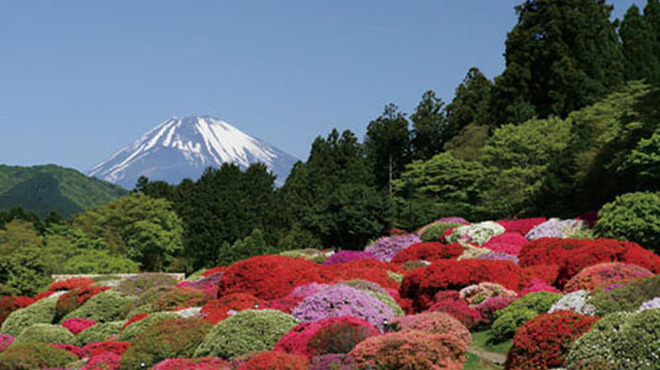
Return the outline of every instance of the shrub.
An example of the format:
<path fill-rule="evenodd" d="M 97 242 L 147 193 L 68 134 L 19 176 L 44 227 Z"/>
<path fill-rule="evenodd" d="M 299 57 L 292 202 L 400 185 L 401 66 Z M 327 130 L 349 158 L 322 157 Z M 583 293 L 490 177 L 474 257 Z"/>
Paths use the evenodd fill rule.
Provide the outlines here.
<path fill-rule="evenodd" d="M 269 351 L 258 354 L 252 358 L 243 365 L 238 368 L 238 370 L 308 370 L 309 366 L 309 360 L 303 356 L 297 355 L 274 351 Z"/>
<path fill-rule="evenodd" d="M 527 309 L 520 309 L 516 310 L 510 310 L 499 316 L 493 323 L 491 328 L 492 340 L 495 343 L 503 342 L 513 337 L 517 329 L 524 325 L 528 321 L 539 315 L 539 313 L 533 310 Z"/>
<path fill-rule="evenodd" d="M 399 285 L 394 276 L 391 275 L 393 271 L 387 269 L 388 265 L 376 265 L 381 262 L 370 260 L 360 260 L 340 265 L 334 265 L 326 266 L 322 269 L 325 276 L 333 281 L 339 281 L 359 279 L 371 281 L 376 283 L 385 288 L 393 288 L 398 289 Z M 373 262 L 376 264 L 367 265 L 366 262 Z M 400 269 L 396 268 L 397 272 Z"/>
<path fill-rule="evenodd" d="M 260 307 L 268 309 L 273 309 L 278 310 L 285 313 L 290 314 L 297 305 L 301 303 L 304 298 L 302 297 L 296 297 L 289 296 L 273 300 L 267 301 Z"/>
<path fill-rule="evenodd" d="M 515 264 L 519 263 L 518 262 L 518 259 L 516 255 L 504 253 L 495 252 L 491 252 L 489 253 L 481 254 L 475 257 L 474 259 L 486 260 L 494 260 L 509 261 Z"/>
<path fill-rule="evenodd" d="M 501 234 L 505 232 L 505 228 L 499 224 L 491 221 L 486 221 L 480 223 L 460 226 L 454 229 L 451 234 L 445 237 L 445 241 L 452 243 L 460 241 L 471 242 L 479 245 L 483 245 L 489 241 L 493 237 Z"/>
<path fill-rule="evenodd" d="M 382 237 L 378 239 L 372 244 L 365 249 L 365 251 L 373 256 L 376 260 L 387 262 L 391 261 L 396 254 L 412 245 L 421 242 L 420 238 L 414 234 L 406 234 L 404 235 L 397 235 L 389 237 Z"/>
<path fill-rule="evenodd" d="M 333 317 L 348 316 L 352 316 L 360 318 L 368 322 L 376 328 L 382 328 L 383 322 L 392 318 L 393 314 L 392 310 L 386 305 L 373 296 L 369 294 L 348 286 L 338 285 L 323 290 L 306 298 L 292 311 L 292 315 L 302 321 L 317 321 Z"/>
<path fill-rule="evenodd" d="M 436 335 L 419 332 L 395 332 L 369 338 L 357 345 L 350 353 L 355 360 L 359 368 L 382 369 L 399 369 L 403 370 L 444 368 L 450 370 L 463 368 L 464 357 L 466 346 L 464 342 L 451 335 L 441 334 Z"/>
<path fill-rule="evenodd" d="M 35 324 L 23 330 L 20 335 L 16 337 L 16 343 L 39 342 L 57 344 L 70 344 L 74 338 L 73 334 L 63 327 L 59 325 L 45 324 Z"/>
<path fill-rule="evenodd" d="M 406 274 L 402 282 L 400 292 L 401 297 L 412 299 L 415 310 L 419 312 L 429 307 L 433 302 L 433 297 L 439 290 L 459 290 L 468 286 L 486 281 L 497 283 L 508 289 L 517 290 L 520 284 L 521 271 L 518 266 L 508 261 L 464 260 L 456 261 L 439 260 L 428 267 L 415 270 Z"/>
<path fill-rule="evenodd" d="M 461 340 L 469 346 L 472 342 L 470 333 L 466 326 L 452 316 L 442 312 L 427 312 L 418 314 L 395 318 L 389 323 L 388 327 L 396 331 L 406 332 L 417 331 L 432 334 L 450 334 Z"/>
<path fill-rule="evenodd" d="M 480 314 L 476 309 L 471 307 L 463 300 L 450 300 L 446 299 L 437 301 L 429 308 L 429 311 L 436 312 L 443 312 L 450 315 L 462 323 L 462 324 L 471 329 L 476 328 L 483 320 Z"/>
<path fill-rule="evenodd" d="M 500 310 L 508 306 L 514 299 L 510 297 L 493 297 L 487 299 L 483 302 L 474 307 L 480 313 L 482 320 L 483 324 L 491 324 L 494 320 L 496 311 Z"/>
<path fill-rule="evenodd" d="M 632 241 L 640 244 L 645 247 L 660 254 L 660 195 L 655 193 L 643 192 L 637 193 L 630 193 L 619 196 L 612 202 L 604 205 L 598 213 L 600 217 L 596 225 L 596 231 L 601 235 L 605 237 Z"/>
<path fill-rule="evenodd" d="M 368 281 L 364 280 L 357 279 L 351 280 L 339 283 L 341 285 L 345 285 L 356 288 L 369 294 L 388 306 L 391 309 L 394 316 L 401 316 L 405 314 L 394 298 L 384 289 L 379 285 L 373 282 Z"/>
<path fill-rule="evenodd" d="M 287 296 L 294 287 L 313 282 L 324 282 L 328 280 L 321 276 L 319 266 L 312 262 L 303 259 L 278 256 L 267 255 L 254 257 L 236 263 L 229 267 L 220 282 L 219 296 L 241 292 L 251 294 L 260 299 L 269 300 Z"/>
<path fill-rule="evenodd" d="M 509 351 L 505 365 L 506 369 L 545 369 L 565 366 L 566 357 L 572 343 L 589 329 L 599 319 L 589 316 L 580 315 L 572 312 L 564 311 L 550 314 L 542 314 L 524 324 L 515 334 L 512 347 Z"/>
<path fill-rule="evenodd" d="M 583 240 L 571 239 L 545 238 L 530 243 L 525 246 L 519 255 L 519 264 L 524 267 L 539 265 L 557 265 L 559 269 L 558 277 L 553 285 L 563 288 L 567 281 L 585 268 L 599 263 L 615 261 L 638 265 L 656 273 L 660 272 L 660 257 L 652 252 L 644 249 L 635 243 L 610 239 Z"/>
<path fill-rule="evenodd" d="M 76 278 L 72 278 L 60 281 L 56 281 L 49 286 L 49 291 L 69 291 L 75 289 L 81 289 L 91 285 L 95 283 L 95 281 L 91 279 L 82 277 L 78 277 Z"/>
<path fill-rule="evenodd" d="M 360 251 L 354 251 L 342 250 L 335 253 L 323 262 L 323 265 L 328 265 L 341 264 L 351 262 L 356 260 L 365 259 L 375 259 L 372 255 L 368 253 Z"/>
<path fill-rule="evenodd" d="M 145 273 L 122 280 L 116 290 L 124 295 L 139 296 L 146 291 L 155 287 L 168 286 L 174 286 L 177 284 L 177 280 L 173 277 L 162 273 Z"/>
<path fill-rule="evenodd" d="M 40 369 L 58 367 L 65 367 L 68 363 L 78 360 L 76 356 L 63 349 L 55 348 L 44 343 L 19 343 L 11 346 L 5 351 L 0 354 L 0 367 L 3 369 Z"/>
<path fill-rule="evenodd" d="M 51 347 L 63 349 L 73 354 L 78 358 L 83 358 L 85 355 L 81 348 L 71 344 L 49 344 Z"/>
<path fill-rule="evenodd" d="M 211 357 L 201 357 L 192 359 L 182 358 L 172 358 L 164 360 L 155 365 L 150 369 L 154 370 L 211 370 L 222 369 L 227 366 L 227 362 L 221 358 Z"/>
<path fill-rule="evenodd" d="M 16 296 L 6 296 L 4 297 L 0 297 L 0 326 L 6 318 L 10 313 L 19 309 L 24 308 L 30 305 L 36 301 L 32 297 Z"/>
<path fill-rule="evenodd" d="M 76 309 L 92 297 L 101 292 L 109 289 L 109 287 L 91 286 L 80 288 L 75 288 L 59 296 L 56 306 L 56 310 L 59 317 L 63 317 L 70 312 Z"/>
<path fill-rule="evenodd" d="M 499 284 L 487 282 L 483 282 L 478 284 L 474 284 L 464 288 L 459 291 L 460 298 L 466 301 L 469 305 L 474 306 L 492 297 L 504 297 L 515 298 L 517 294 L 513 291 L 505 288 Z"/>
<path fill-rule="evenodd" d="M 423 243 L 416 243 L 396 254 L 392 260 L 393 263 L 402 263 L 413 260 L 419 260 L 434 261 L 442 259 L 456 259 L 463 253 L 464 249 L 459 243 L 447 244 L 443 244 L 436 242 L 425 242 Z"/>
<path fill-rule="evenodd" d="M 462 225 L 464 223 L 440 222 L 435 222 L 424 227 L 418 231 L 422 242 L 439 242 L 444 240 L 444 234 L 449 230 L 457 227 Z"/>
<path fill-rule="evenodd" d="M 81 347 L 94 342 L 102 342 L 108 340 L 113 337 L 118 336 L 125 322 L 123 321 L 112 321 L 114 322 L 99 323 L 88 328 L 76 335 L 73 342 L 76 346 Z"/>
<path fill-rule="evenodd" d="M 77 309 L 71 312 L 64 317 L 65 320 L 69 318 L 83 318 L 98 322 L 108 322 L 117 320 L 121 318 L 124 309 L 135 301 L 135 297 L 130 297 L 124 296 L 113 290 L 107 290 L 94 296 Z"/>
<path fill-rule="evenodd" d="M 168 292 L 163 295 L 152 304 L 153 309 L 157 311 L 168 311 L 200 306 L 200 307 L 213 298 L 213 296 L 206 291 L 189 287 L 182 287 Z"/>
<path fill-rule="evenodd" d="M 635 265 L 616 262 L 603 263 L 585 268 L 567 282 L 563 291 L 570 292 L 581 290 L 586 290 L 593 291 L 618 283 L 654 276 L 654 274 L 646 269 Z"/>
<path fill-rule="evenodd" d="M 547 221 L 547 219 L 543 217 L 537 218 L 529 218 L 514 220 L 501 220 L 495 221 L 504 227 L 507 233 L 517 233 L 521 235 L 525 235 L 529 233 L 534 227 L 543 223 Z"/>
<path fill-rule="evenodd" d="M 329 354 L 327 355 L 323 355 L 312 358 L 310 365 L 309 370 L 358 370 L 357 364 L 352 356 L 343 354 Z"/>
<path fill-rule="evenodd" d="M 81 348 L 81 350 L 85 355 L 85 356 L 90 358 L 104 353 L 113 353 L 117 355 L 121 355 L 130 347 L 130 343 L 126 342 L 108 341 L 102 342 L 96 342 L 90 343 Z"/>
<path fill-rule="evenodd" d="M 196 349 L 212 326 L 213 325 L 200 319 L 186 319 L 176 318 L 155 322 L 146 328 L 134 338 L 129 349 L 123 355 L 121 359 L 121 364 L 123 368 L 130 369 L 138 369 L 143 361 L 149 367 L 167 358 L 182 357 L 191 357 Z"/>
<path fill-rule="evenodd" d="M 278 311 L 277 310 L 244 310 L 218 323 L 211 329 L 195 352 L 194 357 L 209 356 L 215 356 L 227 359 L 232 359 L 252 351 L 267 350 L 272 350 L 278 340 L 298 323 L 293 316 Z"/>
<path fill-rule="evenodd" d="M 652 299 L 658 296 L 660 291 L 660 274 L 653 277 L 632 282 L 627 285 L 610 290 L 604 290 L 596 293 L 589 302 L 595 306 L 596 313 L 599 317 L 611 313 L 621 311 L 635 311 L 644 302 Z"/>
<path fill-rule="evenodd" d="M 216 273 L 218 274 L 213 274 L 196 281 L 184 281 L 178 284 L 177 283 L 177 288 L 192 288 L 200 290 L 205 292 L 212 298 L 217 297 L 218 290 L 218 286 L 219 282 L 223 275 L 223 273 Z"/>
<path fill-rule="evenodd" d="M 61 325 L 75 335 L 92 326 L 96 324 L 94 321 L 85 319 L 77 318 L 71 318 L 64 321 Z"/>
<path fill-rule="evenodd" d="M 542 280 L 537 278 L 533 278 L 531 282 L 520 292 L 519 296 L 521 297 L 526 295 L 530 293 L 539 292 L 543 291 L 555 293 L 560 293 L 560 291 L 554 287 Z"/>
<path fill-rule="evenodd" d="M 557 219 L 550 219 L 550 220 L 535 226 L 525 235 L 526 239 L 532 241 L 544 238 L 569 238 L 575 236 L 581 231 L 586 228 L 586 223 L 580 220 L 574 219 L 561 220 Z"/>
<path fill-rule="evenodd" d="M 203 318 L 205 320 L 214 324 L 230 316 L 230 311 L 237 311 L 261 307 L 266 302 L 246 293 L 231 293 L 219 299 L 210 301 L 203 306 L 200 314 Z"/>
<path fill-rule="evenodd" d="M 642 304 L 637 311 L 638 312 L 650 309 L 655 309 L 660 308 L 660 297 L 657 297 L 653 299 Z"/>
<path fill-rule="evenodd" d="M 299 297 L 303 298 L 316 293 L 323 289 L 327 288 L 330 285 L 326 284 L 310 283 L 309 284 L 301 285 L 293 289 L 289 295 L 289 296 L 294 297 Z"/>
<path fill-rule="evenodd" d="M 316 356 L 326 354 L 332 354 L 347 353 L 359 343 L 369 337 L 379 334 L 378 330 L 366 321 L 350 316 L 330 318 L 315 322 L 307 322 L 299 324 L 281 338 L 275 346 L 275 350 L 279 350 L 308 357 Z"/>
<path fill-rule="evenodd" d="M 530 242 L 528 240 L 518 233 L 514 232 L 507 232 L 490 238 L 488 242 L 484 244 L 484 247 L 489 249 L 495 252 L 511 254 L 518 255 L 523 246 Z"/>
<path fill-rule="evenodd" d="M 106 352 L 97 355 L 89 359 L 81 370 L 120 370 L 120 355 L 110 352 Z"/>
<path fill-rule="evenodd" d="M 526 295 L 515 300 L 505 308 L 496 312 L 495 315 L 496 319 L 508 313 L 509 312 L 527 309 L 531 310 L 539 314 L 547 312 L 562 296 L 560 293 L 542 292 L 534 292 Z"/>
<path fill-rule="evenodd" d="M 145 291 L 139 295 L 135 301 L 133 301 L 131 305 L 125 307 L 124 312 L 127 312 L 126 316 L 128 317 L 129 313 L 134 314 L 137 310 L 140 313 L 146 313 L 155 312 L 154 306 L 156 306 L 159 299 L 164 295 L 177 289 L 173 286 L 156 286 Z"/>
<path fill-rule="evenodd" d="M 122 341 L 131 341 L 144 330 L 151 325 L 161 321 L 178 318 L 175 312 L 159 312 L 155 313 L 149 314 L 141 320 L 135 321 L 129 325 L 122 326 L 122 329 L 119 335 L 119 339 Z"/>
<path fill-rule="evenodd" d="M 14 341 L 14 337 L 8 334 L 0 334 L 0 353 L 5 351 L 9 346 L 11 346 Z"/>
<path fill-rule="evenodd" d="M 26 328 L 33 325 L 42 323 L 49 324 L 53 322 L 56 313 L 55 309 L 57 298 L 47 298 L 36 302 L 22 309 L 17 310 L 10 313 L 3 323 L 1 329 L 2 333 L 9 334 L 16 338 Z"/>
<path fill-rule="evenodd" d="M 597 323 L 586 333 L 574 343 L 567 358 L 567 364 L 570 369 L 585 369 L 589 366 L 599 366 L 603 369 L 607 366 L 618 369 L 652 369 L 657 367 L 660 350 L 658 343 L 660 339 L 660 309 L 650 309 L 633 314 L 625 312 L 615 313 L 607 316 Z"/>
<path fill-rule="evenodd" d="M 552 306 L 548 311 L 550 313 L 561 311 L 572 311 L 580 314 L 594 316 L 595 314 L 595 308 L 592 304 L 588 303 L 590 297 L 588 291 L 584 290 L 580 290 L 566 294 L 554 304 Z"/>

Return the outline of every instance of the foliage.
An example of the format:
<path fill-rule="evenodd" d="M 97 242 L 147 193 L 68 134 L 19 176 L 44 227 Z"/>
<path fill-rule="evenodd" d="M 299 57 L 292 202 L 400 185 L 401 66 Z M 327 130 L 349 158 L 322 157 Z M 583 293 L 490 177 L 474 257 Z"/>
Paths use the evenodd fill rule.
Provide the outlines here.
<path fill-rule="evenodd" d="M 505 308 L 496 312 L 494 317 L 499 318 L 508 313 L 521 310 L 531 310 L 539 314 L 547 312 L 562 296 L 560 293 L 555 293 L 542 291 L 528 294 L 515 300 Z"/>
<path fill-rule="evenodd" d="M 516 292 L 505 288 L 499 284 L 487 282 L 481 282 L 481 283 L 468 286 L 460 290 L 460 298 L 466 301 L 469 305 L 474 306 L 479 304 L 491 297 L 501 297 L 516 298 Z"/>
<path fill-rule="evenodd" d="M 407 248 L 397 253 L 392 260 L 393 263 L 404 263 L 408 261 L 415 260 L 435 261 L 442 259 L 454 259 L 458 257 L 463 253 L 464 249 L 459 243 L 443 244 L 436 242 L 424 242 L 414 244 Z"/>
<path fill-rule="evenodd" d="M 481 303 L 474 307 L 479 312 L 481 317 L 484 324 L 489 325 L 494 321 L 496 312 L 508 306 L 514 299 L 510 297 L 492 297 L 487 299 Z"/>
<path fill-rule="evenodd" d="M 140 265 L 136 262 L 126 257 L 114 255 L 105 250 L 90 250 L 83 251 L 79 254 L 67 259 L 62 268 L 61 273 L 92 274 L 108 274 L 131 273 L 137 273 L 140 269 Z"/>
<path fill-rule="evenodd" d="M 15 343 L 39 342 L 57 344 L 70 344 L 75 336 L 71 332 L 62 326 L 49 324 L 35 324 L 28 327 L 21 332 L 15 339 Z"/>
<path fill-rule="evenodd" d="M 540 314 L 534 310 L 524 309 L 513 310 L 509 310 L 505 313 L 499 316 L 492 324 L 491 331 L 492 335 L 491 340 L 495 343 L 500 343 L 513 338 L 516 331 L 528 321 L 538 316 Z"/>
<path fill-rule="evenodd" d="M 105 341 L 112 337 L 119 335 L 123 326 L 126 321 L 110 321 L 112 322 L 99 323 L 89 327 L 76 335 L 74 339 L 74 345 L 81 347 L 91 343 Z"/>
<path fill-rule="evenodd" d="M 25 246 L 27 247 L 17 248 L 15 252 L 0 258 L 0 285 L 7 289 L 14 295 L 34 295 L 42 288 L 47 285 L 51 280 L 48 274 L 49 267 L 43 257 L 39 247 L 35 246 Z"/>
<path fill-rule="evenodd" d="M 257 255 L 261 255 L 269 253 L 272 249 L 268 246 L 261 229 L 254 229 L 250 234 L 243 239 L 238 239 L 231 246 L 228 242 L 223 243 L 219 249 L 217 263 L 221 265 L 229 265 L 235 262 Z"/>
<path fill-rule="evenodd" d="M 492 238 L 505 232 L 504 227 L 497 223 L 489 221 L 479 223 L 460 226 L 454 229 L 451 234 L 445 237 L 446 241 L 451 243 L 461 241 L 475 243 L 479 245 L 484 245 Z"/>
<path fill-rule="evenodd" d="M 184 287 L 180 288 L 177 288 L 162 295 L 152 304 L 155 311 L 172 311 L 192 307 L 201 307 L 212 298 L 211 293 L 207 291 L 190 287 Z"/>
<path fill-rule="evenodd" d="M 524 324 L 515 334 L 512 347 L 508 353 L 505 365 L 506 369 L 529 369 L 563 367 L 566 363 L 566 357 L 573 342 L 590 329 L 593 324 L 597 322 L 598 318 L 581 315 L 568 311 L 562 311 L 557 313 L 547 314 L 542 314 Z"/>
<path fill-rule="evenodd" d="M 275 310 L 243 310 L 217 324 L 211 329 L 195 352 L 193 357 L 208 356 L 215 356 L 230 359 L 240 356 L 252 351 L 271 350 L 281 337 L 297 325 L 296 318 Z"/>
<path fill-rule="evenodd" d="M 122 280 L 116 290 L 125 295 L 139 296 L 146 291 L 152 288 L 162 286 L 172 286 L 176 285 L 176 279 L 169 275 L 154 273 L 145 273 L 130 277 Z"/>
<path fill-rule="evenodd" d="M 306 357 L 277 351 L 269 351 L 260 353 L 250 359 L 243 365 L 237 368 L 240 370 L 255 370 L 259 369 L 268 370 L 307 370 L 309 367 L 309 361 Z"/>
<path fill-rule="evenodd" d="M 249 294 L 243 293 L 232 293 L 223 296 L 219 299 L 213 300 L 206 303 L 201 309 L 200 316 L 205 320 L 215 324 L 220 321 L 225 319 L 231 315 L 231 311 L 238 311 L 246 309 L 258 308 L 264 305 L 266 302 Z"/>
<path fill-rule="evenodd" d="M 636 242 L 653 251 L 660 254 L 660 195 L 653 193 L 642 193 L 630 193 L 619 196 L 612 202 L 604 205 L 599 212 L 599 219 L 595 228 L 599 234 L 606 237 Z"/>
<path fill-rule="evenodd" d="M 82 288 L 76 288 L 66 292 L 58 298 L 56 306 L 58 317 L 62 317 L 72 311 L 79 307 L 92 297 L 101 292 L 109 289 L 109 287 L 93 286 L 89 286 Z"/>
<path fill-rule="evenodd" d="M 55 309 L 57 298 L 45 298 L 26 307 L 13 312 L 7 317 L 2 325 L 1 332 L 17 337 L 25 329 L 35 324 L 48 324 L 52 323 L 55 317 L 56 313 Z"/>
<path fill-rule="evenodd" d="M 341 250 L 331 255 L 328 259 L 323 262 L 323 265 L 328 265 L 341 264 L 350 262 L 361 259 L 371 259 L 375 258 L 369 253 L 360 251 L 353 251 Z"/>
<path fill-rule="evenodd" d="M 405 332 L 417 331 L 432 334 L 449 334 L 463 341 L 466 345 L 470 345 L 472 341 L 469 330 L 459 321 L 448 314 L 441 312 L 427 312 L 403 317 L 396 317 L 389 322 L 388 327 L 396 331 Z"/>
<path fill-rule="evenodd" d="M 463 365 L 466 346 L 464 342 L 449 334 L 428 334 L 416 331 L 411 332 L 395 332 L 369 338 L 357 345 L 350 353 L 360 369 L 370 368 L 375 370 L 396 369 L 408 370 L 417 369 L 436 369 L 440 366 L 445 369 L 462 369 Z"/>
<path fill-rule="evenodd" d="M 411 119 L 413 126 L 410 143 L 411 154 L 414 159 L 426 160 L 439 153 L 443 150 L 444 143 L 450 138 L 448 134 L 444 104 L 441 99 L 436 96 L 434 91 L 429 90 L 424 93 L 420 102 L 417 106 L 415 112 L 411 115 Z"/>
<path fill-rule="evenodd" d="M 479 311 L 474 308 L 469 306 L 464 300 L 458 299 L 436 299 L 435 303 L 427 311 L 436 312 L 441 312 L 446 313 L 455 318 L 469 329 L 473 329 L 482 323 L 482 318 Z"/>
<path fill-rule="evenodd" d="M 123 325 L 119 334 L 119 339 L 123 341 L 133 341 L 133 339 L 145 330 L 145 329 L 158 322 L 178 318 L 175 312 L 158 312 L 149 314 L 145 317 L 141 319 L 134 321 L 131 323 L 127 322 Z"/>
<path fill-rule="evenodd" d="M 0 326 L 6 318 L 10 313 L 19 309 L 24 308 L 30 305 L 35 302 L 34 298 L 22 296 L 5 296 L 0 298 Z"/>
<path fill-rule="evenodd" d="M 44 343 L 19 343 L 9 347 L 8 349 L 0 353 L 0 367 L 3 369 L 13 370 L 26 369 L 40 369 L 58 367 L 64 367 L 69 363 L 77 360 L 76 356 L 63 349 L 52 347 Z"/>
<path fill-rule="evenodd" d="M 192 359 L 182 358 L 172 358 L 161 361 L 152 367 L 152 370 L 215 370 L 219 368 L 222 368 L 227 365 L 226 361 L 220 358 L 210 357 L 201 357 Z"/>
<path fill-rule="evenodd" d="M 492 86 L 492 82 L 488 80 L 478 68 L 471 67 L 462 82 L 455 90 L 455 95 L 451 103 L 447 105 L 446 109 L 447 113 L 447 124 L 443 134 L 443 142 L 448 143 L 455 137 L 465 130 L 469 125 L 488 125 L 492 124 L 488 106 L 490 99 Z M 445 143 L 445 149 L 451 149 Z"/>
<path fill-rule="evenodd" d="M 445 222 L 440 222 L 436 221 L 432 223 L 423 227 L 417 232 L 423 242 L 440 242 L 444 241 L 444 236 L 447 231 L 461 225 L 463 223 Z"/>
<path fill-rule="evenodd" d="M 564 288 L 564 292 L 573 292 L 579 290 L 586 290 L 593 291 L 610 286 L 614 284 L 654 276 L 654 274 L 647 269 L 634 265 L 615 262 L 603 263 L 587 267 L 571 278 L 566 284 Z"/>
<path fill-rule="evenodd" d="M 129 369 L 134 369 L 139 368 L 141 363 L 145 363 L 149 367 L 167 358 L 180 357 L 191 357 L 196 348 L 213 325 L 199 319 L 186 319 L 178 318 L 159 321 L 152 324 L 142 331 L 131 341 L 131 345 L 127 351 L 122 355 L 121 362 L 121 367 Z"/>
<path fill-rule="evenodd" d="M 647 14 L 641 15 L 638 7 L 633 3 L 625 14 L 620 26 L 619 33 L 622 43 L 622 52 L 625 60 L 624 69 L 624 74 L 627 80 L 640 80 L 645 79 L 650 82 L 660 82 L 660 65 L 659 40 L 654 32 L 654 28 L 651 20 L 652 14 Z M 652 8 L 654 1 L 648 1 L 648 10 Z"/>
<path fill-rule="evenodd" d="M 634 311 L 644 302 L 652 299 L 658 296 L 658 292 L 660 292 L 660 274 L 656 276 L 632 282 L 626 285 L 609 290 L 605 289 L 596 293 L 589 302 L 595 306 L 597 315 L 602 316 L 615 312 L 626 311 Z"/>
<path fill-rule="evenodd" d="M 107 290 L 92 297 L 77 309 L 64 316 L 65 320 L 69 318 L 83 318 L 98 322 L 107 322 L 121 319 L 122 313 L 125 307 L 128 306 L 135 301 L 135 297 L 130 297 L 124 296 L 113 290 Z"/>

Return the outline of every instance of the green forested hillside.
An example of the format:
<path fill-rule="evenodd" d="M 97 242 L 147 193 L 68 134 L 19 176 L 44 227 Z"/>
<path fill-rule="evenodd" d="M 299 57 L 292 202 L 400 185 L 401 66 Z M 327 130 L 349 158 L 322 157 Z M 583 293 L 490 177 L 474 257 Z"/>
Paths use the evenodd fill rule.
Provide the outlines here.
<path fill-rule="evenodd" d="M 46 217 L 52 210 L 66 217 L 88 208 L 101 205 L 128 193 L 128 191 L 118 186 L 85 176 L 76 170 L 52 165 L 47 165 L 27 167 L 0 165 L 0 210 L 18 207 L 37 213 L 41 217 Z"/>

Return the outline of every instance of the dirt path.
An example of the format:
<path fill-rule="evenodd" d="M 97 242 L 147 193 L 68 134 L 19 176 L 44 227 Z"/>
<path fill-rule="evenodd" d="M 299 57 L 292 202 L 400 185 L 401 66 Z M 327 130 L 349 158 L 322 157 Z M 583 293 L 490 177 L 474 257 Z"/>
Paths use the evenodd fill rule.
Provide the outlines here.
<path fill-rule="evenodd" d="M 492 352 L 483 351 L 472 347 L 468 349 L 468 352 L 473 353 L 473 354 L 497 364 L 502 364 L 506 361 L 506 357 L 505 355 Z"/>

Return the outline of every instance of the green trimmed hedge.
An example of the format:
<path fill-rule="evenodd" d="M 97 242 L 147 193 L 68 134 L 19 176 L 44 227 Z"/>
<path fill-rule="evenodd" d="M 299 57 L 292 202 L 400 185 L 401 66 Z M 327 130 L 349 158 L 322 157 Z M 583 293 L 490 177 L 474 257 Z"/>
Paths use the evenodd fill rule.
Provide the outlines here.
<path fill-rule="evenodd" d="M 634 281 L 624 286 L 607 291 L 603 290 L 595 294 L 589 302 L 596 308 L 596 315 L 601 317 L 611 313 L 623 311 L 634 311 L 638 309 L 641 304 L 654 298 L 660 296 L 660 275 L 648 278 Z"/>
<path fill-rule="evenodd" d="M 75 336 L 67 329 L 60 325 L 46 324 L 35 324 L 25 329 L 16 339 L 16 343 L 37 342 L 55 344 L 71 344 Z"/>
<path fill-rule="evenodd" d="M 77 360 L 77 356 L 63 349 L 55 348 L 43 343 L 19 343 L 11 346 L 4 352 L 0 353 L 0 369 L 7 370 L 56 368 L 63 368 L 68 364 Z"/>
<path fill-rule="evenodd" d="M 115 290 L 108 290 L 95 295 L 78 308 L 64 316 L 63 321 L 70 318 L 85 318 L 99 323 L 115 321 L 123 318 L 127 306 L 129 306 L 135 301 L 135 297 L 124 296 Z"/>
<path fill-rule="evenodd" d="M 2 333 L 9 334 L 17 338 L 26 328 L 36 324 L 51 324 L 54 320 L 56 316 L 56 304 L 59 298 L 55 297 L 49 297 L 36 302 L 25 308 L 14 311 L 6 318 L 1 328 Z"/>
<path fill-rule="evenodd" d="M 82 347 L 87 344 L 95 342 L 100 342 L 108 340 L 109 337 L 113 335 L 119 335 L 123 326 L 127 321 L 111 321 L 113 322 L 99 323 L 94 325 L 77 334 L 74 339 L 73 344 L 79 347 Z"/>

